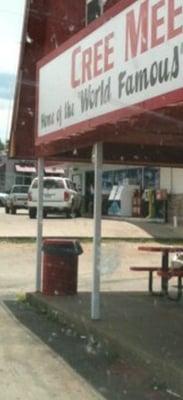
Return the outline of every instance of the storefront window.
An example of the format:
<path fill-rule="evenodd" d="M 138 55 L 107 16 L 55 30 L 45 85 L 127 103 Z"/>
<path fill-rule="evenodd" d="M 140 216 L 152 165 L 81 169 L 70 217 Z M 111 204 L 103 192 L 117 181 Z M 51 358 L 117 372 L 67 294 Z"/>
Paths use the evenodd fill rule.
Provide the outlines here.
<path fill-rule="evenodd" d="M 160 184 L 160 177 L 159 168 L 148 167 L 142 168 L 144 167 L 139 167 L 135 168 L 128 168 L 119 170 L 111 171 L 105 171 L 103 174 L 103 189 L 104 191 L 108 190 L 109 191 L 111 190 L 113 185 L 124 185 L 122 184 L 137 185 L 142 189 L 153 188 L 158 189 Z"/>
<path fill-rule="evenodd" d="M 145 189 L 152 188 L 158 189 L 159 187 L 160 176 L 159 169 L 151 167 L 148 167 L 144 168 L 144 187 Z"/>
<path fill-rule="evenodd" d="M 102 178 L 102 190 L 103 194 L 105 193 L 107 194 L 108 192 L 109 194 L 112 189 L 113 184 L 114 180 L 114 175 L 113 171 L 108 171 L 110 172 L 104 172 Z"/>

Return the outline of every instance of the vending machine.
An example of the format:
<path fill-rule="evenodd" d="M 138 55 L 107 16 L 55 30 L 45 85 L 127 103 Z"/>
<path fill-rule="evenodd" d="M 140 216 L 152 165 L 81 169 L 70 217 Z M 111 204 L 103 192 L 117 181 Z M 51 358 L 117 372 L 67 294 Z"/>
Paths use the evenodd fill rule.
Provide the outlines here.
<path fill-rule="evenodd" d="M 109 204 L 108 211 L 108 215 L 118 215 L 124 217 L 131 217 L 132 215 L 132 202 L 133 196 L 135 191 L 139 189 L 140 188 L 136 185 L 130 185 L 126 184 L 125 185 L 121 185 L 119 186 L 115 185 L 112 189 L 108 200 Z"/>

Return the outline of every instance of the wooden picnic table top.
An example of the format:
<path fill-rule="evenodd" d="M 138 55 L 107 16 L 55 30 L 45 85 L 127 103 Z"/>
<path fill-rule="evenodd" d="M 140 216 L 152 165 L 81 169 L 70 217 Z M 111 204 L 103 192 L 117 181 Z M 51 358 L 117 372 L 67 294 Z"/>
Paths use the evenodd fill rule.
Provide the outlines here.
<path fill-rule="evenodd" d="M 154 252 L 183 252 L 183 245 L 182 247 L 178 246 L 168 246 L 162 245 L 164 246 L 148 245 L 143 246 L 145 245 L 141 246 L 140 247 L 139 245 L 138 250 Z"/>
<path fill-rule="evenodd" d="M 176 269 L 178 268 L 173 268 L 171 269 L 167 270 L 169 271 L 165 271 L 161 270 L 157 271 L 157 275 L 162 276 L 160 277 L 166 276 L 170 277 L 168 278 L 175 277 L 183 277 L 183 270 L 182 268 Z"/>

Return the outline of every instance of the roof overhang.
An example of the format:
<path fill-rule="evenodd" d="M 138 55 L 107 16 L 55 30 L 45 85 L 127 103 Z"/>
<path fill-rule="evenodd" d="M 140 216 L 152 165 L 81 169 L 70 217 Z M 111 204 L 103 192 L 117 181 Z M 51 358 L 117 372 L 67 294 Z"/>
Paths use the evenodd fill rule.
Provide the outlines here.
<path fill-rule="evenodd" d="M 102 141 L 104 145 L 104 162 L 125 163 L 153 164 L 166 165 L 183 165 L 181 154 L 183 145 L 183 88 L 178 88 L 143 101 L 139 102 L 122 112 L 119 110 L 115 111 L 115 115 L 109 113 L 107 117 L 101 114 L 98 116 L 46 134 L 36 138 L 36 158 L 41 156 L 61 161 L 90 161 L 93 144 L 97 141 Z M 23 156 L 23 147 L 21 141 L 16 139 L 18 132 L 22 131 L 21 138 L 25 137 L 25 143 L 26 149 L 31 148 L 34 138 L 31 134 L 31 145 L 27 146 L 26 141 L 28 136 L 25 132 L 26 127 L 21 126 L 22 118 L 30 118 L 32 130 L 35 124 L 33 115 L 35 110 L 35 89 L 39 85 L 35 81 L 35 72 L 26 78 L 26 70 L 30 62 L 30 58 L 36 60 L 40 59 L 40 48 L 44 46 L 44 33 L 41 38 L 38 34 L 43 23 L 43 11 L 39 21 L 35 21 L 33 10 L 28 9 L 28 29 L 34 39 L 31 46 L 25 42 L 21 65 L 23 73 L 21 83 L 19 111 L 13 136 L 11 141 L 12 145 L 16 140 L 15 154 Z M 81 41 L 86 39 L 95 32 L 100 32 L 101 27 L 110 21 L 122 11 L 124 7 L 128 7 L 143 2 L 128 0 L 124 1 L 119 1 L 102 16 L 76 35 L 71 35 L 69 41 L 65 41 L 63 45 L 47 55 L 46 58 L 42 58 L 37 70 L 42 66 L 46 66 L 61 54 L 73 47 L 79 45 Z M 38 13 L 41 0 L 33 3 Z M 158 54 L 163 54 L 159 47 Z M 180 68 L 183 62 L 180 58 Z M 38 24 L 35 31 L 35 22 Z M 39 40 L 36 47 L 37 37 Z M 29 106 L 33 105 L 33 109 Z"/>
<path fill-rule="evenodd" d="M 159 43 L 150 48 L 148 32 L 154 22 L 150 19 L 152 3 L 148 2 L 135 1 L 129 0 L 124 5 L 124 1 L 120 1 L 100 18 L 91 24 L 44 58 L 38 63 L 37 74 L 37 90 L 36 147 L 38 156 L 64 153 L 69 150 L 91 146 L 97 141 L 105 142 L 106 149 L 111 147 L 106 144 L 113 144 L 112 148 L 116 155 L 119 148 L 124 148 L 131 154 L 130 147 L 138 146 L 147 149 L 160 148 L 155 152 L 157 160 L 161 160 L 161 153 L 168 151 L 167 159 L 169 163 L 179 147 L 183 145 L 183 121 L 182 117 L 183 101 L 183 79 L 181 66 L 183 63 L 181 50 L 183 35 L 180 25 L 175 37 L 167 42 Z M 131 23 L 141 23 L 141 17 L 146 14 L 149 20 L 141 26 L 143 39 L 138 51 L 136 40 L 141 40 Z M 165 19 L 170 12 L 168 1 L 162 10 Z M 135 157 L 141 161 L 142 149 Z M 161 23 L 163 32 L 170 28 Z M 123 47 L 119 46 L 120 38 L 123 39 Z M 183 8 L 179 8 L 179 13 L 182 18 Z M 91 59 L 86 66 L 86 56 Z M 162 162 L 166 159 L 162 153 Z M 180 19 L 175 21 L 180 24 Z"/>

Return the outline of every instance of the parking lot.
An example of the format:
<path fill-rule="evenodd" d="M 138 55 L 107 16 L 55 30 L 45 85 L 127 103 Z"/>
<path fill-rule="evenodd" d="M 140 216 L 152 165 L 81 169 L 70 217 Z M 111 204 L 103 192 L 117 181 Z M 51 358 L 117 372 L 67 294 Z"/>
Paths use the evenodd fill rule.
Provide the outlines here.
<path fill-rule="evenodd" d="M 153 244 L 153 240 L 164 239 L 169 241 L 183 238 L 183 227 L 172 228 L 173 226 L 165 224 L 149 223 L 143 220 L 116 220 L 102 219 L 102 235 L 103 239 L 101 251 L 101 289 L 105 291 L 142 291 L 147 291 L 147 272 L 142 272 L 137 274 L 130 270 L 130 266 L 144 266 L 149 265 L 154 266 L 161 265 L 160 254 L 142 252 L 138 251 L 139 242 L 150 240 Z M 30 219 L 26 210 L 19 210 L 16 215 L 6 214 L 2 206 L 0 209 L 0 247 L 1 255 L 0 286 L 1 294 L 5 292 L 29 291 L 35 289 L 36 257 L 36 248 L 37 220 Z M 83 253 L 79 258 L 78 288 L 80 291 L 91 290 L 92 274 L 92 257 L 93 219 L 89 218 L 73 218 L 69 219 L 64 216 L 57 216 L 53 215 L 43 220 L 43 237 L 79 238 L 83 248 Z M 157 285 L 159 285 L 159 278 L 156 278 Z"/>
<path fill-rule="evenodd" d="M 131 265 L 156 265 L 160 263 L 160 254 L 155 254 L 151 255 L 142 253 L 138 251 L 139 242 L 142 238 L 153 239 L 150 227 L 145 229 L 135 223 L 127 221 L 122 221 L 102 220 L 102 227 L 103 237 L 109 239 L 103 241 L 102 246 L 101 273 L 101 288 L 105 291 L 147 290 L 147 273 L 142 272 L 137 274 L 129 270 Z M 35 286 L 36 254 L 36 240 L 37 220 L 30 220 L 26 211 L 20 211 L 15 215 L 5 214 L 4 209 L 0 207 L 0 235 L 1 239 L 0 246 L 1 255 L 0 286 L 1 294 L 8 291 L 8 293 L 34 290 Z M 81 242 L 84 252 L 79 258 L 79 264 L 78 287 L 80 291 L 91 290 L 92 272 L 92 242 L 91 240 L 93 232 L 93 219 L 79 218 L 67 219 L 62 216 L 46 218 L 43 222 L 43 232 L 44 236 L 79 238 Z M 12 242 L 12 238 L 20 238 L 19 242 Z M 126 240 L 121 240 L 122 237 L 126 237 Z M 158 226 L 155 230 L 159 231 Z M 28 239 L 32 239 L 31 243 Z"/>
<path fill-rule="evenodd" d="M 175 227 L 171 224 L 155 223 L 141 218 L 116 219 L 102 218 L 102 237 L 105 238 L 141 240 L 150 240 L 154 238 L 159 239 L 171 240 L 182 239 L 183 235 L 183 226 L 179 226 Z M 43 220 L 43 236 L 61 237 L 93 238 L 93 218 L 67 218 L 63 215 L 51 215 Z M 37 220 L 29 218 L 27 210 L 17 210 L 17 215 L 6 214 L 4 208 L 5 207 L 0 207 L 0 238 L 15 237 L 37 237 Z"/>
<path fill-rule="evenodd" d="M 51 215 L 43 220 L 43 236 L 82 237 L 89 238 L 93 237 L 93 219 L 89 218 L 68 218 L 64 215 Z M 0 207 L 0 237 L 36 237 L 37 231 L 37 220 L 30 219 L 26 210 L 17 210 L 17 215 L 5 214 L 4 208 Z M 102 237 L 119 238 L 127 236 L 128 237 L 142 237 L 142 229 L 136 225 L 128 222 L 109 220 L 105 219 L 102 223 Z M 152 235 L 144 231 L 143 235 L 148 238 Z"/>

